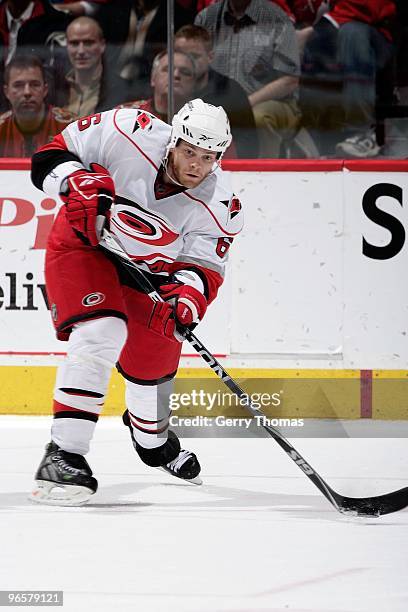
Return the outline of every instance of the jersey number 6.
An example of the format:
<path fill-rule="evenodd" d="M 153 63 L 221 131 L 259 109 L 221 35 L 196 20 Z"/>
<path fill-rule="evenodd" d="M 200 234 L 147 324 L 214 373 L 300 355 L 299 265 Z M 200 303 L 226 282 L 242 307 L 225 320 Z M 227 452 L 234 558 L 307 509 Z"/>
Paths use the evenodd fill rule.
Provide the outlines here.
<path fill-rule="evenodd" d="M 233 238 L 232 238 L 223 237 L 218 239 L 217 243 L 216 250 L 217 255 L 221 258 L 223 258 L 226 254 L 233 241 Z"/>
<path fill-rule="evenodd" d="M 92 125 L 98 125 L 101 121 L 101 113 L 96 113 L 98 114 L 93 114 L 86 117 L 84 117 L 78 120 L 78 128 L 81 132 L 87 129 Z"/>

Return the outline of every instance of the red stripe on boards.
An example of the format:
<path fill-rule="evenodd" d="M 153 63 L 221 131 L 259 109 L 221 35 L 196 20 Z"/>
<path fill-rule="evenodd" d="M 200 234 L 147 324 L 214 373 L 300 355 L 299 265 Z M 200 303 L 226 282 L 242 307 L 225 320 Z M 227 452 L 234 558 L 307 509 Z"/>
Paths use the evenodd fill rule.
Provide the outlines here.
<path fill-rule="evenodd" d="M 372 403 L 373 395 L 372 380 L 373 382 L 372 370 L 360 370 L 360 418 L 372 418 Z"/>
<path fill-rule="evenodd" d="M 227 171 L 254 172 L 325 172 L 340 171 L 344 169 L 359 172 L 408 172 L 408 160 L 318 160 L 257 159 L 232 159 L 222 161 L 222 168 Z M 31 160 L 28 158 L 2 158 L 0 161 L 0 170 L 31 170 Z M 148 157 L 149 163 L 153 163 Z"/>

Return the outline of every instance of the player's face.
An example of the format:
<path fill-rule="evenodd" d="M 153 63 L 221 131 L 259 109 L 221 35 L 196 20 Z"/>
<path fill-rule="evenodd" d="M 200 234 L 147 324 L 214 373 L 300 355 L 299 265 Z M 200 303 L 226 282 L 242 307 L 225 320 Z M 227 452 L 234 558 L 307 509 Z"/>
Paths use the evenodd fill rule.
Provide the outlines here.
<path fill-rule="evenodd" d="M 175 50 L 182 51 L 190 55 L 193 59 L 195 63 L 197 80 L 199 79 L 208 72 L 209 66 L 213 58 L 213 52 L 208 52 L 203 42 L 199 40 L 189 39 L 182 37 L 175 39 Z"/>
<path fill-rule="evenodd" d="M 173 84 L 175 96 L 185 99 L 189 98 L 193 91 L 195 84 L 194 66 L 188 57 L 183 54 L 174 53 L 174 73 Z M 160 60 L 152 75 L 151 83 L 156 95 L 160 96 L 167 95 L 168 91 L 168 56 L 164 55 Z"/>
<path fill-rule="evenodd" d="M 187 188 L 191 189 L 198 186 L 210 173 L 217 158 L 216 153 L 204 149 L 190 144 L 182 140 L 171 152 L 170 157 L 170 170 L 176 180 Z"/>
<path fill-rule="evenodd" d="M 42 71 L 37 67 L 29 67 L 25 68 L 11 68 L 9 76 L 8 82 L 4 87 L 4 92 L 11 105 L 12 109 L 17 116 L 22 116 L 33 117 L 37 116 L 42 112 L 44 105 L 44 100 L 48 92 L 47 85 L 44 81 Z"/>
<path fill-rule="evenodd" d="M 70 61 L 75 70 L 91 70 L 101 65 L 102 60 L 102 56 L 105 50 L 105 41 L 101 36 L 96 23 L 85 23 L 77 22 L 70 25 L 67 29 L 67 48 Z"/>

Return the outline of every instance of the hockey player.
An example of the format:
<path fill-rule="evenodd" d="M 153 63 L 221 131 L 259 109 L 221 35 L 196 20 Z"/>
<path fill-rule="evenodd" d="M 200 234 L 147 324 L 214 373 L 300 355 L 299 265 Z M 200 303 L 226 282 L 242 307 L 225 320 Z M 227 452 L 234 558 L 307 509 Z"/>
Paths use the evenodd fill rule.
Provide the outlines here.
<path fill-rule="evenodd" d="M 39 502 L 72 505 L 84 504 L 97 489 L 97 483 L 85 458 L 104 401 L 112 366 L 116 365 L 126 382 L 126 409 L 123 419 L 130 431 L 134 447 L 142 461 L 152 467 L 161 467 L 181 478 L 195 481 L 201 467 L 194 453 L 182 450 L 176 434 L 168 430 L 170 411 L 167 401 L 160 401 L 177 370 L 181 351 L 176 326 L 193 326 L 202 319 L 209 303 L 213 301 L 223 280 L 228 248 L 242 227 L 241 206 L 218 162 L 231 142 L 229 122 L 224 110 L 196 99 L 187 103 L 175 116 L 171 127 L 148 112 L 136 109 L 117 109 L 83 118 L 72 124 L 34 155 L 32 162 L 32 179 L 35 186 L 54 197 L 60 196 L 65 204 L 60 210 L 49 237 L 45 265 L 46 285 L 53 322 L 59 339 L 67 341 L 67 357 L 58 370 L 54 395 L 54 416 L 50 442 L 35 477 L 37 484 L 31 498 Z M 155 304 L 137 288 L 134 280 L 109 252 L 99 246 L 101 220 L 116 235 L 133 260 L 147 275 L 166 301 Z"/>

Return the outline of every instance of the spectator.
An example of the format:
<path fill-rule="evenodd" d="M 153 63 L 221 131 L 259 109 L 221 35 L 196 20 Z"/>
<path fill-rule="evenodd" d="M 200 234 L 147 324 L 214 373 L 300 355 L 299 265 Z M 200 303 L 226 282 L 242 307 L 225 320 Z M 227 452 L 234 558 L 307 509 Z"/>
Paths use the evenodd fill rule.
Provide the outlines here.
<path fill-rule="evenodd" d="M 29 22 L 41 23 L 43 28 L 46 28 L 46 33 L 47 37 L 51 33 L 49 29 L 64 31 L 69 21 L 68 17 L 51 8 L 47 0 L 6 0 L 0 4 L 0 43 L 2 59 L 2 64 L 7 65 L 13 57 L 17 49 L 17 45 L 23 45 L 28 42 L 36 43 L 33 41 L 21 40 L 20 30 L 25 31 Z M 45 38 L 40 41 L 40 44 L 44 44 Z"/>
<path fill-rule="evenodd" d="M 166 51 L 162 51 L 156 57 L 153 62 L 150 85 L 152 89 L 152 96 L 144 100 L 139 100 L 121 105 L 119 107 L 134 108 L 139 108 L 150 112 L 167 123 L 168 87 L 168 55 Z M 194 97 L 193 93 L 195 86 L 195 67 L 193 59 L 184 52 L 175 52 L 174 57 L 174 75 L 173 79 L 174 93 L 174 109 L 176 113 L 190 99 Z"/>
<path fill-rule="evenodd" d="M 22 53 L 31 53 L 40 57 L 47 68 L 53 66 L 57 74 L 60 69 L 59 54 L 59 45 L 55 43 L 65 37 L 65 30 L 70 20 L 69 16 L 53 9 L 47 0 L 4 0 L 0 5 L 0 91 L 3 91 L 3 74 L 5 65 L 14 57 L 17 49 L 21 49 Z M 6 110 L 8 106 L 3 94 L 0 98 L 0 110 Z M 53 93 L 53 80 L 50 81 L 51 91 L 51 98 Z"/>
<path fill-rule="evenodd" d="M 395 11 L 394 0 L 337 0 L 332 10 L 322 16 L 314 27 L 313 35 L 306 44 L 303 63 L 302 107 L 305 125 L 312 130 L 323 154 L 345 157 L 368 158 L 377 156 L 380 151 L 374 130 L 376 93 L 376 79 L 378 71 L 386 66 L 392 57 L 393 47 L 390 27 Z"/>
<path fill-rule="evenodd" d="M 208 29 L 214 38 L 214 49 L 215 53 L 212 67 L 220 73 L 238 81 L 247 93 L 253 110 L 259 138 L 261 157 L 279 157 L 282 142 L 294 136 L 298 128 L 300 117 L 296 96 L 299 81 L 300 63 L 295 29 L 287 14 L 273 3 L 266 0 L 224 0 L 206 8 L 197 15 L 195 23 Z"/>
<path fill-rule="evenodd" d="M 0 115 L 0 157 L 30 157 L 37 148 L 47 143 L 70 123 L 73 118 L 59 109 L 48 107 L 45 102 L 48 90 L 43 67 L 40 59 L 34 56 L 18 55 L 9 62 L 6 68 L 4 77 L 5 81 L 4 88 L 5 95 L 12 109 Z"/>
<path fill-rule="evenodd" d="M 212 36 L 205 28 L 195 25 L 185 25 L 175 34 L 175 50 L 182 51 L 189 54 L 193 59 L 196 67 L 196 75 L 195 96 L 200 98 L 207 102 L 224 108 L 229 118 L 237 154 L 240 157 L 256 158 L 258 154 L 258 144 L 254 116 L 246 92 L 237 81 L 214 70 L 210 66 L 214 56 Z"/>
<path fill-rule="evenodd" d="M 0 5 L 0 73 L 1 77 L 0 90 L 3 91 L 3 79 L 4 67 L 15 55 L 17 51 L 27 54 L 32 54 L 41 58 L 46 69 L 49 89 L 48 97 L 54 101 L 54 77 L 61 73 L 61 68 L 65 54 L 65 49 L 64 45 L 66 28 L 71 18 L 67 15 L 53 9 L 47 0 L 4 0 Z M 2 94 L 0 101 L 0 110 L 6 110 L 8 105 L 6 100 Z"/>
<path fill-rule="evenodd" d="M 324 11 L 329 0 L 268 0 L 280 7 L 288 16 L 296 28 L 296 32 L 299 46 L 300 55 L 301 55 L 306 41 L 312 33 L 312 25 L 316 20 L 317 15 Z M 198 0 L 198 11 L 220 0 Z"/>
<path fill-rule="evenodd" d="M 17 38 L 18 32 L 24 22 L 28 20 L 41 11 L 41 3 L 34 4 L 29 0 L 24 0 L 20 2 L 16 0 L 6 0 L 0 6 L 0 33 L 1 39 L 0 43 L 2 48 L 2 61 L 3 65 L 7 65 L 14 55 L 17 47 Z"/>
<path fill-rule="evenodd" d="M 127 100 L 127 83 L 112 71 L 105 68 L 104 63 L 105 40 L 100 25 L 92 17 L 78 17 L 71 22 L 67 29 L 67 47 L 68 55 L 72 68 L 65 77 L 65 86 L 59 95 L 58 104 L 77 117 L 88 115 L 109 109 Z"/>

